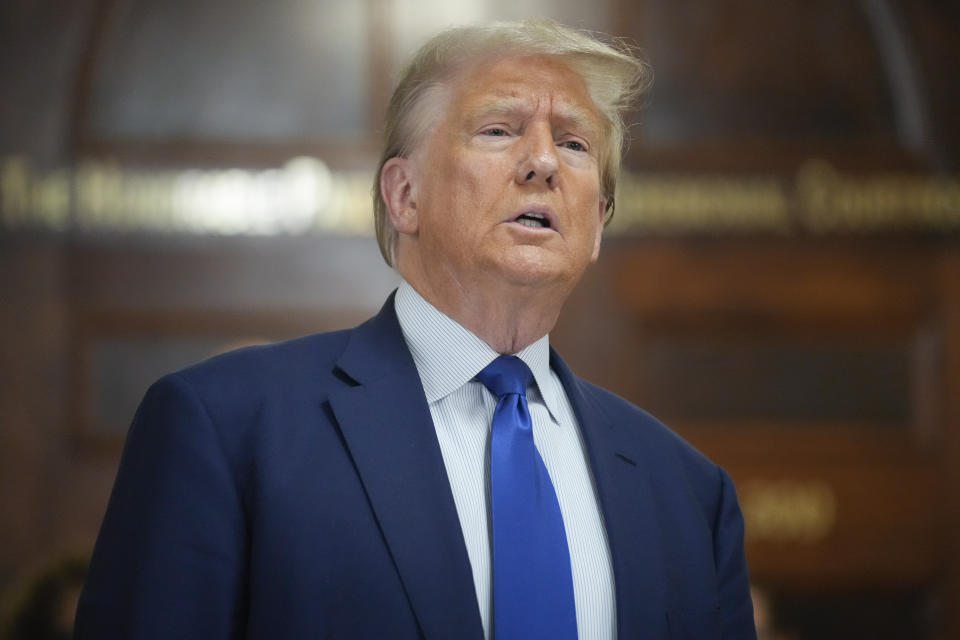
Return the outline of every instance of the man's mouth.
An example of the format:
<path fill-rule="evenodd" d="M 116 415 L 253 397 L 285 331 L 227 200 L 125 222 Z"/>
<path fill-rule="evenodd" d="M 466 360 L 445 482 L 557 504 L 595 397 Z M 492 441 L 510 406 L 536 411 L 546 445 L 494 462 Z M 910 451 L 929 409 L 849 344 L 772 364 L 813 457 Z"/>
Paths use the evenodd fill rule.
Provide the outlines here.
<path fill-rule="evenodd" d="M 520 215 L 513 221 L 525 226 L 535 228 L 549 228 L 551 227 L 549 219 L 544 215 L 532 212 L 528 212 Z"/>

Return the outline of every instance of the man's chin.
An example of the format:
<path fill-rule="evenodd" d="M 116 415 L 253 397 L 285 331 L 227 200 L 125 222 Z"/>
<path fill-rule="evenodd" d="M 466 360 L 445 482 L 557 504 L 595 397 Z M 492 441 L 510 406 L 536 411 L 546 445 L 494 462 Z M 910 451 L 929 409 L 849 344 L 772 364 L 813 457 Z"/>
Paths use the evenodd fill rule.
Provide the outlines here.
<path fill-rule="evenodd" d="M 532 288 L 537 289 L 549 287 L 567 288 L 572 287 L 582 274 L 582 270 L 577 271 L 572 269 L 565 262 L 557 260 L 555 256 L 536 256 L 537 259 L 529 259 L 533 256 L 525 255 L 523 256 L 510 256 L 506 259 L 500 261 L 491 267 L 490 272 L 494 272 L 504 282 L 515 286 Z"/>

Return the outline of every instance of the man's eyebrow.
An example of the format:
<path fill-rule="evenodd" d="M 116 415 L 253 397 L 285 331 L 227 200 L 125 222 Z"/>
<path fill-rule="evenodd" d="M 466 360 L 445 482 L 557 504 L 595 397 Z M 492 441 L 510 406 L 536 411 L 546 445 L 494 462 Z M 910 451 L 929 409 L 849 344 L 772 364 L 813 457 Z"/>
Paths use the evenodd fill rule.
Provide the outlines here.
<path fill-rule="evenodd" d="M 468 115 L 473 118 L 496 116 L 524 116 L 530 113 L 534 109 L 526 101 L 515 96 L 499 96 L 485 100 L 468 111 Z"/>
<path fill-rule="evenodd" d="M 593 111 L 572 103 L 562 102 L 553 106 L 554 118 L 566 128 L 591 138 L 599 135 L 600 129 L 597 116 Z M 517 96 L 496 96 L 486 101 L 469 110 L 468 115 L 471 119 L 484 118 L 493 116 L 512 117 L 525 117 L 534 111 L 535 107 L 525 100 Z"/>
<path fill-rule="evenodd" d="M 568 103 L 554 104 L 554 113 L 558 120 L 563 123 L 565 127 L 575 133 L 580 133 L 592 140 L 600 135 L 600 127 L 596 113 L 579 105 Z"/>

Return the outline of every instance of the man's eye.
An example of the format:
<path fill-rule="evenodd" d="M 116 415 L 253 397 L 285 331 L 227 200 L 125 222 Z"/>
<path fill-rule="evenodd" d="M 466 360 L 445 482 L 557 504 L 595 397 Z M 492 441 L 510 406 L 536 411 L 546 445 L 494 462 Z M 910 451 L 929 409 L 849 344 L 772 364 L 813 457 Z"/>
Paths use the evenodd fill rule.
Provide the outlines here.
<path fill-rule="evenodd" d="M 509 135 L 505 129 L 496 127 L 492 127 L 483 131 L 484 135 L 497 136 L 504 136 Z"/>
<path fill-rule="evenodd" d="M 586 150 L 585 146 L 581 143 L 577 141 L 573 140 L 569 140 L 561 143 L 561 146 L 574 151 L 584 151 Z"/>

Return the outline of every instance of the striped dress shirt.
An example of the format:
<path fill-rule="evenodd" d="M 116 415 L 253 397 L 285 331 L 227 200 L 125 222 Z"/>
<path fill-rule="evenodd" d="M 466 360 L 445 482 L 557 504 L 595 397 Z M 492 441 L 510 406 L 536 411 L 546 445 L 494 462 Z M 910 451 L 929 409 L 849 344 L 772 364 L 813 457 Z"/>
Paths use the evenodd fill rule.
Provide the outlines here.
<path fill-rule="evenodd" d="M 489 432 L 497 399 L 474 376 L 499 355 L 480 338 L 432 306 L 407 283 L 401 281 L 395 303 L 398 319 L 423 385 L 458 514 L 471 567 L 485 638 L 491 637 L 492 587 L 489 484 Z M 608 640 L 616 637 L 613 571 L 606 533 L 577 420 L 562 385 L 549 365 L 549 344 L 547 335 L 515 354 L 531 368 L 535 383 L 527 392 L 535 442 L 555 488 L 562 515 L 570 554 L 578 633 L 581 640 Z"/>

